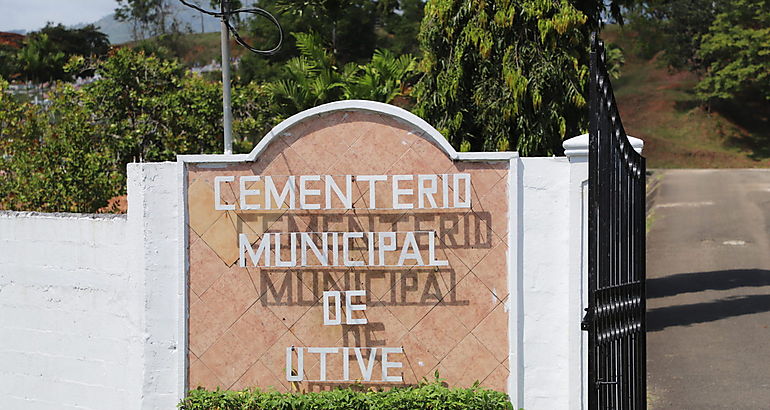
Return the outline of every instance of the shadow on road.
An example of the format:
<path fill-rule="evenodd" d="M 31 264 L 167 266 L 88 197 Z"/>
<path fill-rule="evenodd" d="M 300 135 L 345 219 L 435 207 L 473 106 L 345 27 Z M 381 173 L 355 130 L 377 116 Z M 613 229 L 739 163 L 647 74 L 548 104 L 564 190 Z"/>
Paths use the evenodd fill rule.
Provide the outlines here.
<path fill-rule="evenodd" d="M 712 290 L 725 290 L 743 287 L 753 287 L 770 286 L 770 270 L 747 269 L 745 270 L 726 270 L 707 272 L 698 272 L 677 274 L 659 278 L 647 279 L 647 298 L 652 298 L 672 296 L 680 294 Z"/>
<path fill-rule="evenodd" d="M 647 331 L 657 331 L 673 326 L 681 326 L 709 322 L 731 317 L 770 311 L 770 294 L 759 295 L 735 296 L 709 302 L 672 306 L 648 310 L 647 315 Z M 730 270 L 707 272 L 698 272 L 678 274 L 660 278 L 648 279 L 647 284 L 647 298 L 655 298 L 711 290 L 725 290 L 744 287 L 753 287 L 770 286 L 770 271 L 758 269 Z"/>
<path fill-rule="evenodd" d="M 749 296 L 732 297 L 712 302 L 666 307 L 651 310 L 647 312 L 647 331 L 658 331 L 671 326 L 680 326 L 714 321 L 730 317 L 770 311 L 770 295 L 753 295 Z"/>

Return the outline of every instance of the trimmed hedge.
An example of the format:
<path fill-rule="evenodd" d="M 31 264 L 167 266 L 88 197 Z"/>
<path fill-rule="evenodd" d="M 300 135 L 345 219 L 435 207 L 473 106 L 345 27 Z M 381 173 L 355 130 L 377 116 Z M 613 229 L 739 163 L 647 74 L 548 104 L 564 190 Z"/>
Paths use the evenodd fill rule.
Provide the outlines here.
<path fill-rule="evenodd" d="M 227 391 L 208 391 L 200 388 L 189 392 L 188 397 L 177 406 L 183 410 L 260 410 L 264 409 L 289 410 L 418 410 L 458 410 L 462 409 L 495 410 L 509 410 L 514 409 L 507 394 L 477 387 L 465 389 L 445 387 L 439 382 L 409 387 L 400 387 L 385 391 L 356 391 L 349 389 L 341 389 L 300 394 L 294 393 L 263 392 L 259 390 Z"/>

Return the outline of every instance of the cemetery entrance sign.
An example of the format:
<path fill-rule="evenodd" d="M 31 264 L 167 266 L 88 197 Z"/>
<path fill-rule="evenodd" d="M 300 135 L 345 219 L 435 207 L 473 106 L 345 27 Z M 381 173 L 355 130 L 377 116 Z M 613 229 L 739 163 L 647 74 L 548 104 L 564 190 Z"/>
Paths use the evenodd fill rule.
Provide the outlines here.
<path fill-rule="evenodd" d="M 515 234 L 511 208 L 516 202 L 514 153 L 457 153 L 432 126 L 403 109 L 369 101 L 345 101 L 321 106 L 293 116 L 273 129 L 249 155 L 180 156 L 184 166 L 187 283 L 187 387 L 238 389 L 252 387 L 311 391 L 358 383 L 382 388 L 416 383 L 437 373 L 451 386 L 468 387 L 478 380 L 482 386 L 512 393 L 511 360 L 516 351 L 510 336 L 518 323 L 513 317 Z"/>

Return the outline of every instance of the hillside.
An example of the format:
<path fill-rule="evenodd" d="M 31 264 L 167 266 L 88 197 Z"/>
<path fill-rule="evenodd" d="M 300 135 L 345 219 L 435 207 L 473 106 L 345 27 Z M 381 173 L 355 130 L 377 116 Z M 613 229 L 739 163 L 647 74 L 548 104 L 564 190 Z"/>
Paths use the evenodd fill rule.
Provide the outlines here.
<path fill-rule="evenodd" d="M 659 61 L 659 55 L 647 60 L 634 55 L 633 32 L 609 26 L 602 36 L 622 47 L 626 60 L 621 77 L 613 82 L 622 120 L 628 134 L 643 139 L 645 143 L 644 154 L 648 159 L 648 168 L 729 168 L 770 167 L 770 124 L 767 117 L 757 118 L 759 110 L 748 107 L 725 109 L 710 112 L 700 105 L 692 89 L 698 81 L 697 76 L 689 72 L 672 72 Z"/>
<path fill-rule="evenodd" d="M 195 33 L 219 31 L 220 27 L 219 20 L 210 16 L 202 14 L 175 1 L 170 3 L 172 15 L 178 20 L 183 27 Z M 103 33 L 107 34 L 109 39 L 112 44 L 121 44 L 132 40 L 131 22 L 120 22 L 114 19 L 114 14 L 110 14 L 95 22 L 91 23 L 100 28 Z M 79 28 L 85 26 L 85 23 L 74 27 Z"/>

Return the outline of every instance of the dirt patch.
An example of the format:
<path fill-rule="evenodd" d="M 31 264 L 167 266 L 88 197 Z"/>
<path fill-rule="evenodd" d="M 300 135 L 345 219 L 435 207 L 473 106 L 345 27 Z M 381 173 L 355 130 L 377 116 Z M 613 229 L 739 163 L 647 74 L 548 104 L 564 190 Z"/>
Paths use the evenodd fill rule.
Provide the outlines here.
<path fill-rule="evenodd" d="M 694 88 L 699 78 L 691 72 L 670 70 L 660 62 L 660 53 L 651 59 L 645 60 L 631 54 L 634 47 L 625 46 L 627 64 L 623 67 L 621 79 L 613 81 L 618 106 L 626 133 L 645 140 L 644 154 L 648 159 L 648 168 L 739 168 L 770 167 L 770 148 L 766 149 L 757 141 L 767 141 L 760 131 L 768 128 L 761 126 L 745 127 L 738 116 L 707 109 L 696 98 Z M 619 30 L 612 34 L 616 42 L 629 43 L 631 34 Z"/>
<path fill-rule="evenodd" d="M 127 199 L 127 195 L 123 195 L 121 196 L 117 196 L 112 198 L 108 201 L 108 205 L 98 210 L 97 213 L 106 213 L 123 214 L 127 213 L 128 202 Z"/>

